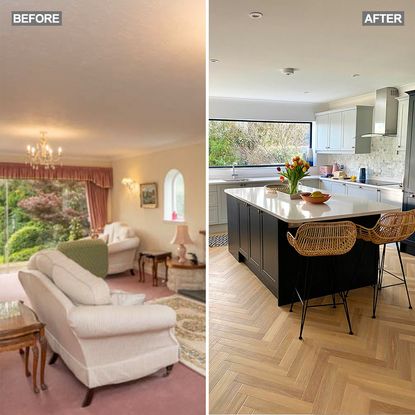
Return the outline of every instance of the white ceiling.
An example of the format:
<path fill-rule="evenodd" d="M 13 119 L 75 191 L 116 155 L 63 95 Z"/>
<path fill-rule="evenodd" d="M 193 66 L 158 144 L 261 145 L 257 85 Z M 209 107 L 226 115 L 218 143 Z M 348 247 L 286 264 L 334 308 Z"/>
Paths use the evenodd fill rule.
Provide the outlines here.
<path fill-rule="evenodd" d="M 64 148 L 64 155 L 111 159 L 162 148 L 174 147 L 203 140 L 205 129 L 205 6 L 203 0 L 67 0 L 63 1 L 43 0 L 1 0 L 0 5 L 0 156 L 23 151 L 27 144 L 38 141 L 39 130 L 47 130 L 51 143 Z M 11 10 L 63 10 L 63 27 L 11 27 Z"/>
<path fill-rule="evenodd" d="M 412 51 L 415 34 L 415 9 L 413 0 L 219 0 L 210 0 L 210 46 L 210 58 L 219 59 L 219 63 L 210 63 L 210 96 L 313 102 L 326 102 L 350 96 L 363 94 L 387 86 L 399 86 L 415 81 L 415 55 Z M 405 27 L 363 27 L 361 23 L 362 10 L 405 10 Z M 286 67 L 300 68 L 292 77 L 280 74 L 279 69 Z M 252 11 L 263 12 L 263 19 L 253 20 L 247 15 Z M 360 77 L 352 78 L 354 73 L 360 73 Z"/>

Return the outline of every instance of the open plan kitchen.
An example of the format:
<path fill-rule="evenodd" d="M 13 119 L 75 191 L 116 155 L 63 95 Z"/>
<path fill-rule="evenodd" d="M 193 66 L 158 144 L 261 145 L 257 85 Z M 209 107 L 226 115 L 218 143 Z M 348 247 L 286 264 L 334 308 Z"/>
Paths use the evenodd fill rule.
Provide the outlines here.
<path fill-rule="evenodd" d="M 324 2 L 324 9 L 311 7 L 312 2 L 255 2 L 257 10 L 249 10 L 247 2 L 215 0 L 210 9 L 209 187 L 210 403 L 211 414 L 388 414 L 415 413 L 415 348 L 415 314 L 412 309 L 415 289 L 415 60 L 402 47 L 412 38 L 407 31 L 374 29 L 339 24 L 333 2 Z M 342 21 L 352 20 L 361 13 L 361 3 L 352 0 L 342 7 Z M 287 25 L 286 15 L 296 15 L 296 25 Z M 330 27 L 330 36 L 320 37 Z M 318 27 L 311 22 L 321 19 Z"/>

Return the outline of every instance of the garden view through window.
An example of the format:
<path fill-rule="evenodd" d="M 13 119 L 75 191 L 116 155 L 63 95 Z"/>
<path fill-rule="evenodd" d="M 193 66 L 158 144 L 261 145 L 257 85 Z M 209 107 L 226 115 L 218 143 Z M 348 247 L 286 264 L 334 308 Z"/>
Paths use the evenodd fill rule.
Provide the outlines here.
<path fill-rule="evenodd" d="M 311 123 L 305 122 L 272 122 L 225 120 L 209 120 L 209 167 L 215 167 L 230 166 L 234 164 L 241 166 L 249 166 L 282 164 L 293 157 L 307 153 L 311 138 Z"/>
<path fill-rule="evenodd" d="M 54 247 L 60 242 L 79 239 L 89 234 L 89 224 L 85 188 L 85 183 L 72 181 L 21 180 L 1 179 L 0 184 L 0 266 L 26 261 L 36 252 L 45 248 Z"/>

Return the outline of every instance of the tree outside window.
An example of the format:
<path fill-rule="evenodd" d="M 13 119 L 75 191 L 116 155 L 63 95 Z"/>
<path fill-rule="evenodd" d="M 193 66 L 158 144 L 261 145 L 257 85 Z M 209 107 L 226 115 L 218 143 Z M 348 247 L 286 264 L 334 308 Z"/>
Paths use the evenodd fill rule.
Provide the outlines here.
<path fill-rule="evenodd" d="M 274 122 L 252 121 L 222 120 L 210 120 L 209 125 L 209 167 L 216 167 L 230 166 L 234 164 L 241 166 L 251 166 L 283 164 L 294 156 L 306 154 L 311 142 L 311 122 Z"/>

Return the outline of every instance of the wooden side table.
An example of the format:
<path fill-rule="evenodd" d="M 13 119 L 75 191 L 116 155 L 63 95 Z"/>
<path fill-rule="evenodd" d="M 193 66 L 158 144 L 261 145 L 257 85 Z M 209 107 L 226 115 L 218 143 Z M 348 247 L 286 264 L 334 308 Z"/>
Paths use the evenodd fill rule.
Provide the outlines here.
<path fill-rule="evenodd" d="M 197 265 L 188 260 L 181 264 L 177 259 L 171 259 L 166 263 L 170 270 L 170 277 L 167 284 L 169 289 L 176 292 L 183 289 L 188 290 L 205 290 L 205 272 L 206 264 L 199 262 Z"/>
<path fill-rule="evenodd" d="M 37 385 L 37 373 L 39 357 L 39 353 L 38 342 L 40 345 L 40 385 L 42 390 L 46 390 L 47 386 L 45 383 L 44 376 L 46 357 L 46 350 L 47 344 L 44 331 L 45 325 L 39 321 L 35 313 L 21 301 L 11 301 L 7 302 L 0 302 L 0 351 L 10 351 L 17 350 L 24 355 L 25 361 L 25 372 L 26 376 L 31 376 L 28 366 L 30 348 L 33 353 L 32 381 L 34 393 L 38 393 L 39 389 Z"/>
<path fill-rule="evenodd" d="M 168 277 L 168 271 L 167 260 L 171 258 L 172 255 L 171 252 L 165 251 L 144 251 L 139 253 L 138 265 L 139 271 L 139 282 L 145 282 L 145 274 L 144 270 L 145 260 L 148 259 L 152 261 L 152 270 L 153 286 L 158 286 L 158 277 L 157 279 L 158 271 L 158 263 L 164 263 L 165 267 L 165 280 L 167 283 Z"/>

